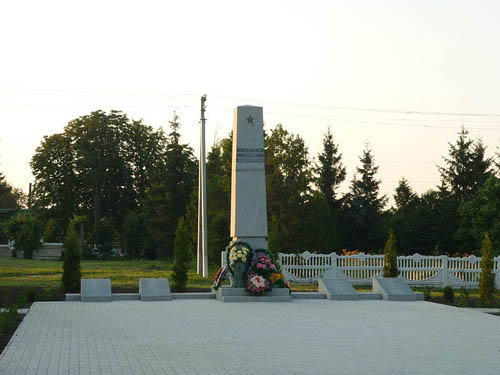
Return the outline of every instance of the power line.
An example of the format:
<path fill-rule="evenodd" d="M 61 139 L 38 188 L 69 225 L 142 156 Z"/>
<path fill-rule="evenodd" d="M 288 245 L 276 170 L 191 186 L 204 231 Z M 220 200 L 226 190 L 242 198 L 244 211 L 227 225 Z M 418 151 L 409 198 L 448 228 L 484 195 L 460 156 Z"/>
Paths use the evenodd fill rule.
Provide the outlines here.
<path fill-rule="evenodd" d="M 410 110 L 379 108 L 357 107 L 334 105 L 315 104 L 280 101 L 247 97 L 227 96 L 212 94 L 210 96 L 216 98 L 233 101 L 247 101 L 272 104 L 280 106 L 287 106 L 329 110 L 337 110 L 359 112 L 390 113 L 413 115 L 455 116 L 466 117 L 500 117 L 500 113 L 467 113 L 431 111 Z M 169 97 L 174 98 L 178 96 L 195 97 L 199 95 L 198 93 L 186 92 L 149 92 L 127 91 L 101 91 L 79 90 L 43 89 L 17 88 L 0 88 L 0 92 L 3 91 L 11 93 L 25 93 L 37 95 L 73 95 L 96 96 L 146 96 Z"/>

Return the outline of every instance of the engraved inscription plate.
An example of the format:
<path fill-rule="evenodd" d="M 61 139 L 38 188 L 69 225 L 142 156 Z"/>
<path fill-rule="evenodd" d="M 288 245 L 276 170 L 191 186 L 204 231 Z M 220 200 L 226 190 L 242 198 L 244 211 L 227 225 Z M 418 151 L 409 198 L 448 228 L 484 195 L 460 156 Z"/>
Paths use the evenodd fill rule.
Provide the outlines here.
<path fill-rule="evenodd" d="M 264 149 L 262 148 L 238 148 L 237 151 L 237 163 L 264 163 L 265 156 L 264 153 Z"/>

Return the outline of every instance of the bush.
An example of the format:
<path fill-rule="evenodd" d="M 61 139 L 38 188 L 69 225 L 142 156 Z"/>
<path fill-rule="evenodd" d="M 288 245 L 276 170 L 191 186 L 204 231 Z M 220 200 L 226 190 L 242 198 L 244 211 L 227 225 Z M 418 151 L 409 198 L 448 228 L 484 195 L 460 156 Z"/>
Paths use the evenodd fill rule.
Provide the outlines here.
<path fill-rule="evenodd" d="M 190 257 L 189 246 L 189 231 L 188 226 L 183 217 L 181 217 L 178 223 L 175 235 L 174 252 L 175 262 L 173 268 L 173 289 L 178 292 L 182 292 L 185 291 L 188 279 L 187 272 L 189 268 Z"/>
<path fill-rule="evenodd" d="M 66 238 L 64 260 L 63 267 L 62 285 L 65 293 L 76 293 L 80 291 L 80 285 L 81 275 L 80 262 L 79 243 L 77 234 L 75 230 L 71 228 L 71 223 L 70 225 L 70 229 Z"/>
<path fill-rule="evenodd" d="M 479 291 L 481 304 L 485 307 L 490 307 L 494 305 L 495 293 L 495 276 L 493 272 L 493 255 L 491 242 L 488 233 L 485 233 L 485 237 L 482 244 L 481 255 L 482 255 L 481 266 L 481 270 L 482 270 L 479 281 Z"/>
<path fill-rule="evenodd" d="M 431 296 L 432 287 L 425 287 L 423 291 L 424 299 L 426 301 L 430 301 L 432 297 Z"/>
<path fill-rule="evenodd" d="M 44 290 L 45 291 L 41 294 L 40 299 L 42 301 L 52 301 L 56 300 L 56 290 L 53 288 L 48 288 Z"/>
<path fill-rule="evenodd" d="M 454 300 L 454 291 L 452 287 L 450 286 L 446 286 L 443 290 L 443 298 L 445 303 L 448 304 L 453 304 Z"/>
<path fill-rule="evenodd" d="M 11 330 L 15 324 L 16 320 L 17 310 L 18 309 L 17 305 L 12 305 L 9 309 L 0 312 L 0 333 L 5 333 Z"/>
<path fill-rule="evenodd" d="M 28 288 L 23 290 L 21 296 L 22 299 L 26 300 L 26 302 L 30 302 L 31 303 L 37 301 L 39 298 L 39 294 L 35 287 L 29 287 Z"/>
<path fill-rule="evenodd" d="M 389 236 L 384 248 L 384 263 L 383 276 L 391 278 L 397 277 L 399 273 L 397 266 L 397 261 L 396 242 L 394 234 L 392 229 L 389 230 Z"/>
<path fill-rule="evenodd" d="M 461 288 L 459 298 L 457 304 L 460 307 L 468 307 L 469 305 L 469 290 L 465 288 Z"/>
<path fill-rule="evenodd" d="M 35 215 L 29 212 L 22 212 L 10 218 L 7 224 L 8 233 L 10 238 L 11 239 L 15 240 L 15 246 L 16 250 L 23 251 L 25 258 L 30 259 L 33 257 L 33 253 L 41 247 L 41 242 L 43 231 L 43 224 Z"/>

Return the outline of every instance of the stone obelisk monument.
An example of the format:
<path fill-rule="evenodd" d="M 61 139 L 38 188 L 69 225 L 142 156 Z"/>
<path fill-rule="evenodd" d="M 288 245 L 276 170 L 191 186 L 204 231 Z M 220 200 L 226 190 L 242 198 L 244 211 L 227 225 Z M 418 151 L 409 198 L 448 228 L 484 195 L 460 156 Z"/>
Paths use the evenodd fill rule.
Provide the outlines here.
<path fill-rule="evenodd" d="M 232 162 L 231 209 L 231 216 L 230 235 L 233 241 L 242 241 L 248 243 L 252 249 L 267 249 L 267 238 L 268 232 L 267 221 L 266 193 L 263 121 L 263 108 L 250 105 L 235 107 L 234 114 Z"/>

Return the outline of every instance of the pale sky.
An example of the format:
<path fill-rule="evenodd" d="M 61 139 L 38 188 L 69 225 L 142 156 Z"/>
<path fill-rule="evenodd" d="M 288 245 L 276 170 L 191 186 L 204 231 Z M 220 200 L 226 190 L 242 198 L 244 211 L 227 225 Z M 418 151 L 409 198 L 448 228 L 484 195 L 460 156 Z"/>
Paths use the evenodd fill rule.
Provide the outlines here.
<path fill-rule="evenodd" d="M 34 182 L 28 162 L 44 136 L 60 132 L 69 121 L 98 109 L 117 109 L 156 128 L 167 127 L 174 110 L 180 115 L 182 139 L 199 152 L 199 95 L 207 94 L 207 146 L 230 133 L 234 106 L 247 104 L 263 106 L 266 128 L 271 129 L 281 122 L 286 129 L 303 137 L 312 157 L 321 151 L 323 134 L 330 125 L 347 167 L 348 178 L 342 189 L 347 189 L 365 143 L 369 143 L 378 166 L 382 193 L 392 196 L 399 179 L 404 175 L 419 194 L 439 184 L 437 165 L 448 152 L 448 142 L 454 142 L 463 123 L 474 137 L 481 137 L 491 157 L 500 145 L 500 1 L 471 1 L 376 1 L 185 1 L 0 1 L 0 170 L 12 185 L 27 191 L 29 182 Z"/>

